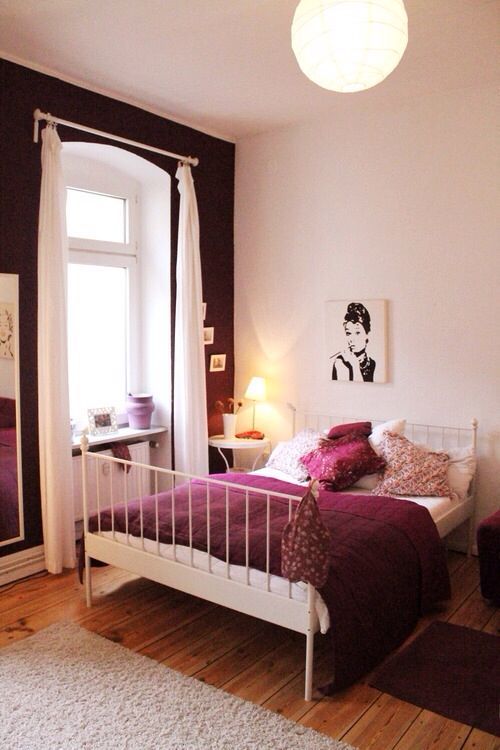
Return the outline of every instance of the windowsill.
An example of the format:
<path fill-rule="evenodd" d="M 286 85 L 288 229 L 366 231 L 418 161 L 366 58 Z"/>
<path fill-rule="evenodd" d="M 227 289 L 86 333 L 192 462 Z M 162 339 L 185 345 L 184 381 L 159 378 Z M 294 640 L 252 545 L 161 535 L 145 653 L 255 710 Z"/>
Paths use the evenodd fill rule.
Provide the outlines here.
<path fill-rule="evenodd" d="M 114 442 L 126 441 L 138 438 L 151 436 L 167 432 L 167 428 L 163 426 L 154 425 L 147 429 L 136 429 L 128 427 L 122 427 L 113 432 L 95 435 L 87 435 L 89 446 L 103 445 Z M 81 434 L 72 438 L 72 449 L 80 450 Z"/>

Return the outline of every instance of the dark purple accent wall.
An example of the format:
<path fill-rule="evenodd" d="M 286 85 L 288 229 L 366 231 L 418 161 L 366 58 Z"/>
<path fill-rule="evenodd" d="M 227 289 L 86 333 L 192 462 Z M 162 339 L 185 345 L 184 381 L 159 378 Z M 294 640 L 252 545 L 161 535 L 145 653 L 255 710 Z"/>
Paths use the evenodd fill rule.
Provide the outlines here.
<path fill-rule="evenodd" d="M 220 432 L 220 426 L 212 417 L 215 400 L 232 395 L 234 378 L 233 317 L 234 284 L 233 223 L 235 145 L 140 109 L 4 60 L 0 60 L 0 119 L 2 136 L 0 140 L 0 272 L 17 273 L 20 278 L 20 322 L 21 415 L 24 507 L 26 538 L 24 542 L 0 547 L 0 557 L 42 543 L 38 454 L 37 389 L 37 237 L 40 182 L 40 144 L 33 143 L 33 111 L 38 107 L 59 117 L 177 153 L 199 157 L 200 163 L 193 171 L 198 203 L 204 299 L 207 303 L 207 325 L 215 326 L 216 346 L 206 346 L 207 392 L 210 432 Z M 164 169 L 172 176 L 172 270 L 175 271 L 179 198 L 175 178 L 176 160 L 123 145 Z M 85 140 L 95 142 L 109 142 L 60 125 L 58 130 L 61 140 Z M 209 353 L 227 353 L 226 372 L 208 373 Z M 172 313 L 175 309 L 175 276 L 172 272 Z M 223 470 L 215 456 L 211 457 L 211 470 Z"/>

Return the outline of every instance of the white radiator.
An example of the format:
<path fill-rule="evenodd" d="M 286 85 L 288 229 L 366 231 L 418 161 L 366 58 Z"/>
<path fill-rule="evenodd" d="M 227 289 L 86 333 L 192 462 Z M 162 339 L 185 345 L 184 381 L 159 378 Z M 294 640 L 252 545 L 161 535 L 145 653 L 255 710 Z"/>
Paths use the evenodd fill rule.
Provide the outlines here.
<path fill-rule="evenodd" d="M 147 473 L 135 466 L 126 474 L 120 465 L 110 462 L 93 462 L 88 477 L 89 486 L 88 491 L 88 497 L 96 497 L 98 484 L 100 501 L 102 507 L 111 502 L 111 493 L 115 494 L 115 498 L 124 496 L 123 490 L 126 482 L 127 495 L 129 499 L 144 493 L 148 490 L 145 484 Z M 83 517 L 82 476 L 81 455 L 73 456 L 73 497 L 76 521 L 81 521 Z M 132 461 L 146 464 L 150 464 L 150 446 L 148 441 L 128 445 Z M 111 450 L 98 451 L 103 456 L 112 456 Z"/>

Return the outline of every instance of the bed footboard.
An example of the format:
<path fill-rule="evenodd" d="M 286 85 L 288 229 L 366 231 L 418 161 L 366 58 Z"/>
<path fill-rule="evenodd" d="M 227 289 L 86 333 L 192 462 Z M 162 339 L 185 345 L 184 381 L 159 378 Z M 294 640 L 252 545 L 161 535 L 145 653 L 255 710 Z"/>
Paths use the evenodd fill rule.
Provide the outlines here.
<path fill-rule="evenodd" d="M 84 436 L 81 441 L 85 560 L 85 586 L 87 607 L 92 605 L 91 559 L 99 560 L 195 596 L 306 635 L 305 678 L 305 699 L 311 700 L 312 692 L 314 635 L 319 628 L 315 588 L 311 585 L 292 583 L 281 576 L 279 551 L 283 527 L 292 517 L 300 497 L 205 477 L 201 478 L 108 456 L 88 452 L 88 442 Z M 115 462 L 122 465 L 121 481 L 113 480 L 114 471 L 102 476 L 102 462 Z M 134 463 L 137 487 L 128 487 L 127 466 Z M 96 487 L 96 497 L 89 497 L 89 484 Z"/>

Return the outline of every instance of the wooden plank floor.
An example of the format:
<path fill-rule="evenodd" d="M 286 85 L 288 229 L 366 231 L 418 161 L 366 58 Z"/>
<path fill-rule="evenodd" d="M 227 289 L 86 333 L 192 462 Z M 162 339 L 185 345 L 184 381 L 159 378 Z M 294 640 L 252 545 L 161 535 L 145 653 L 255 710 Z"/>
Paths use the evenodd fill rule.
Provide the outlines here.
<path fill-rule="evenodd" d="M 101 567 L 93 571 L 94 606 L 90 609 L 85 607 L 84 594 L 74 571 L 57 576 L 40 575 L 0 588 L 0 647 L 27 636 L 55 622 L 69 620 L 184 673 L 192 676 L 365 750 L 500 750 L 500 739 L 394 698 L 369 686 L 366 678 L 338 694 L 306 703 L 303 698 L 305 640 L 303 636 L 181 593 L 111 567 Z M 452 580 L 453 599 L 439 613 L 421 620 L 412 638 L 435 618 L 493 633 L 500 632 L 500 611 L 485 602 L 479 593 L 478 559 L 450 552 L 448 562 Z M 326 638 L 317 636 L 315 656 L 315 683 L 320 684 L 329 678 L 325 668 Z"/>

